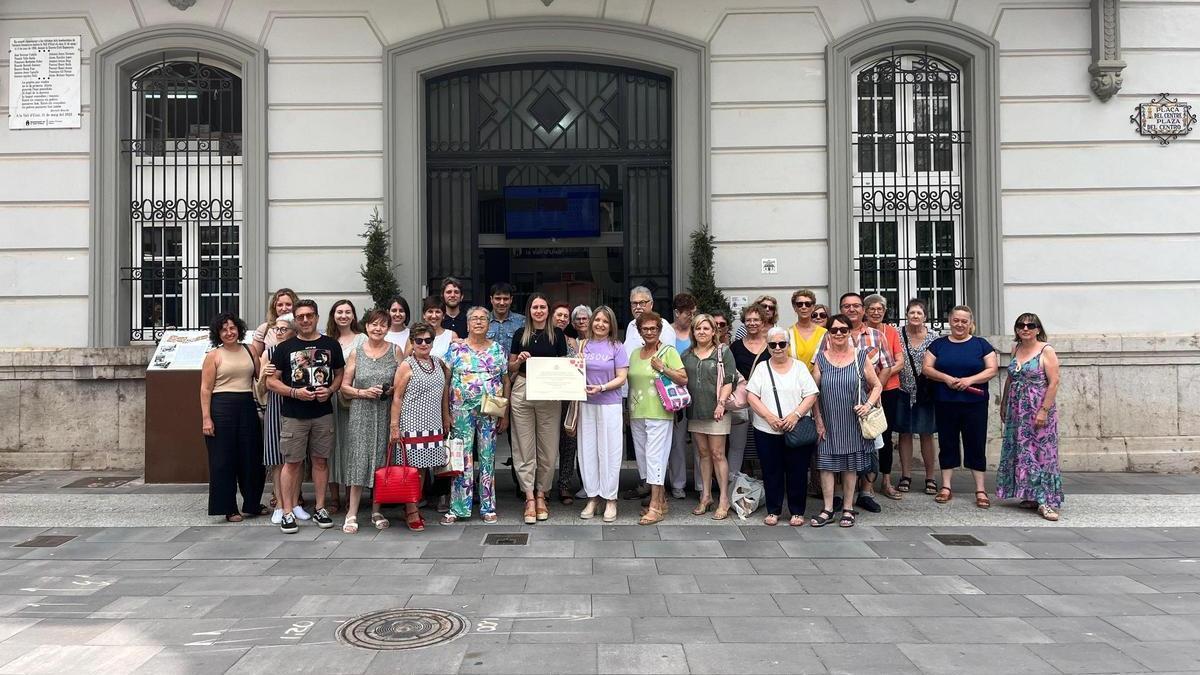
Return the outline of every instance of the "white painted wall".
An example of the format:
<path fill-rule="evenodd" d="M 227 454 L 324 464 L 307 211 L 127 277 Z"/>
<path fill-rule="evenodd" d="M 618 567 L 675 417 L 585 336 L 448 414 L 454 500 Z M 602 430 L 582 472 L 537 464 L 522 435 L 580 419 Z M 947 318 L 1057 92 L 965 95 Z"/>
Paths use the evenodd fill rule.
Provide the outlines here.
<path fill-rule="evenodd" d="M 1037 310 L 1055 333 L 1144 332 L 1149 325 L 1173 332 L 1200 332 L 1200 314 L 1178 310 L 1200 305 L 1200 133 L 1164 148 L 1136 136 L 1127 119 L 1135 104 L 1166 90 L 1200 105 L 1200 7 L 1196 3 L 1124 0 L 1121 14 L 1126 86 L 1114 100 L 1101 104 L 1088 90 L 1089 13 L 1086 0 L 1006 2 L 999 0 L 774 0 L 557 0 L 547 9 L 540 0 L 240 0 L 201 3 L 182 13 L 161 0 L 58 0 L 45 4 L 0 0 L 0 37 L 80 34 L 84 42 L 84 126 L 80 130 L 0 132 L 0 315 L 0 347 L 85 346 L 88 283 L 89 51 L 94 45 L 141 26 L 181 21 L 216 26 L 265 46 L 268 51 L 269 253 L 267 286 L 289 285 L 326 305 L 344 295 L 365 304 L 358 269 L 361 225 L 383 198 L 383 49 L 389 44 L 465 23 L 530 16 L 579 16 L 644 24 L 709 43 L 711 225 L 718 241 L 718 282 L 734 294 L 770 292 L 784 299 L 799 286 L 827 289 L 824 49 L 830 41 L 871 22 L 910 14 L 954 20 L 996 37 L 999 45 L 1005 315 Z M 779 258 L 779 274 L 760 275 L 761 257 Z M 7 113 L 7 59 L 3 60 L 0 111 Z"/>

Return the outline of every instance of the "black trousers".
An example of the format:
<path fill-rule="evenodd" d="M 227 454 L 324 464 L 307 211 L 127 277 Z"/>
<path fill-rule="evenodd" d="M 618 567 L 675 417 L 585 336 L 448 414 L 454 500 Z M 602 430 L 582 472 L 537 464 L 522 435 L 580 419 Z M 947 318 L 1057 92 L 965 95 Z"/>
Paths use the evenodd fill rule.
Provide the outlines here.
<path fill-rule="evenodd" d="M 887 420 L 887 428 L 883 435 L 883 447 L 879 449 L 879 474 L 886 476 L 892 472 L 893 464 L 893 426 L 897 417 L 897 408 L 900 395 L 900 389 L 883 390 L 881 397 L 881 404 Z"/>
<path fill-rule="evenodd" d="M 209 474 L 209 492 L 208 515 L 237 515 L 237 490 L 241 491 L 243 502 L 242 512 L 257 515 L 261 508 L 261 502 L 265 481 L 265 472 L 262 462 L 263 453 L 261 424 L 252 394 L 247 393 L 216 393 L 212 395 L 210 411 L 214 427 L 214 435 L 205 437 L 208 454 Z"/>
<path fill-rule="evenodd" d="M 787 499 L 788 510 L 791 515 L 804 515 L 807 494 L 809 465 L 814 448 L 810 446 L 795 448 L 787 447 L 783 435 L 769 434 L 755 428 L 753 432 L 764 481 L 766 507 L 768 514 L 781 515 L 785 494 Z"/>
<path fill-rule="evenodd" d="M 986 471 L 986 447 L 988 400 L 978 402 L 936 402 L 935 409 L 939 449 L 939 465 L 942 470 L 957 468 L 963 466 L 975 471 Z"/>

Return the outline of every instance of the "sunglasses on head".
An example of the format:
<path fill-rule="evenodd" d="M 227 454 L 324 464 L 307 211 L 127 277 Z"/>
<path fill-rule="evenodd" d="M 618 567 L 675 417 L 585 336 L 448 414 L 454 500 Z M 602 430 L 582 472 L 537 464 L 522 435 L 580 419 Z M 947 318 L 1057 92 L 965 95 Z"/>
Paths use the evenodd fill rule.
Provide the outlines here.
<path fill-rule="evenodd" d="M 1029 322 L 1018 322 L 1016 325 L 1018 329 L 1022 329 L 1035 330 L 1039 328 L 1039 326 L 1037 323 Z"/>
<path fill-rule="evenodd" d="M 828 329 L 828 332 L 832 334 L 848 334 L 850 331 L 850 327 L 833 327 Z"/>
<path fill-rule="evenodd" d="M 779 341 L 777 342 L 768 342 L 767 344 L 768 348 L 773 349 L 785 349 L 788 345 L 787 341 Z"/>
<path fill-rule="evenodd" d="M 802 300 L 800 301 L 796 301 L 792 303 L 794 307 L 809 307 L 814 306 L 815 302 Z"/>
<path fill-rule="evenodd" d="M 434 338 L 430 337 L 415 337 L 411 339 L 415 345 L 430 345 L 434 342 Z"/>

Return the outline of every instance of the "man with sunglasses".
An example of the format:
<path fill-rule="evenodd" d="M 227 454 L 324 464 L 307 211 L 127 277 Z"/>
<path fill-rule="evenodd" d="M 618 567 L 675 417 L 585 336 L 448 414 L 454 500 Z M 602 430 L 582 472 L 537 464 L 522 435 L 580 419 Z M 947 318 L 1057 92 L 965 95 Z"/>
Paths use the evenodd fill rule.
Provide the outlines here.
<path fill-rule="evenodd" d="M 276 370 L 268 381 L 268 388 L 281 397 L 281 423 L 279 448 L 284 464 L 281 473 L 281 498 L 282 516 L 280 528 L 284 534 L 293 534 L 299 529 L 293 512 L 302 479 L 301 464 L 311 454 L 313 483 L 316 495 L 316 511 L 311 518 L 322 529 L 332 528 L 333 523 L 324 505 L 328 480 L 328 460 L 334 448 L 335 440 L 331 394 L 340 389 L 345 363 L 341 346 L 335 338 L 318 333 L 318 306 L 312 299 L 302 299 L 293 307 L 293 316 L 297 328 L 296 335 L 276 346 L 271 361 Z"/>

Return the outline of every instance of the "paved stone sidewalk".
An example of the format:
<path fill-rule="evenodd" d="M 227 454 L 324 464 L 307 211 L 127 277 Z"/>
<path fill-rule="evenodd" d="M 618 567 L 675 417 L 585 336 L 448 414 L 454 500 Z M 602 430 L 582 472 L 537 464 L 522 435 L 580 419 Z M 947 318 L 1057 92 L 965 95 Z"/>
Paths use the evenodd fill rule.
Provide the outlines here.
<path fill-rule="evenodd" d="M 1021 517 L 1020 526 L 880 524 L 869 514 L 854 529 L 817 529 L 676 519 L 655 527 L 580 521 L 560 506 L 551 525 L 430 525 L 425 533 L 367 528 L 352 536 L 306 525 L 293 537 L 248 523 L 234 526 L 0 527 L 0 673 L 531 673 L 737 673 L 852 672 L 873 673 L 1200 673 L 1200 519 L 1188 526 L 1086 527 L 1046 523 L 1014 509 L 989 514 L 994 519 Z M 395 608 L 446 609 L 466 618 L 466 634 L 450 642 L 411 651 L 378 651 L 344 645 L 335 633 L 345 621 L 369 612 Z M 1174 518 L 1162 504 L 1195 499 L 1200 477 L 1085 476 L 1096 488 L 1076 483 L 1067 505 L 1082 520 L 1088 500 L 1123 486 L 1148 494 L 1165 520 Z M 0 496 L 0 517 L 6 523 L 22 518 L 13 497 L 68 498 L 59 488 L 27 486 Z M 128 487 L 121 499 L 196 498 L 194 487 L 165 494 L 155 486 Z M 940 510 L 914 494 L 903 518 L 928 520 Z M 931 534 L 972 534 L 986 546 L 946 546 Z M 486 534 L 528 533 L 525 546 L 483 544 Z M 69 538 L 54 547 L 17 546 L 38 536 Z M 901 507 L 886 502 L 884 515 L 901 521 Z M 39 474 L 47 487 L 72 476 Z M 98 497 L 74 495 L 85 506 Z"/>

